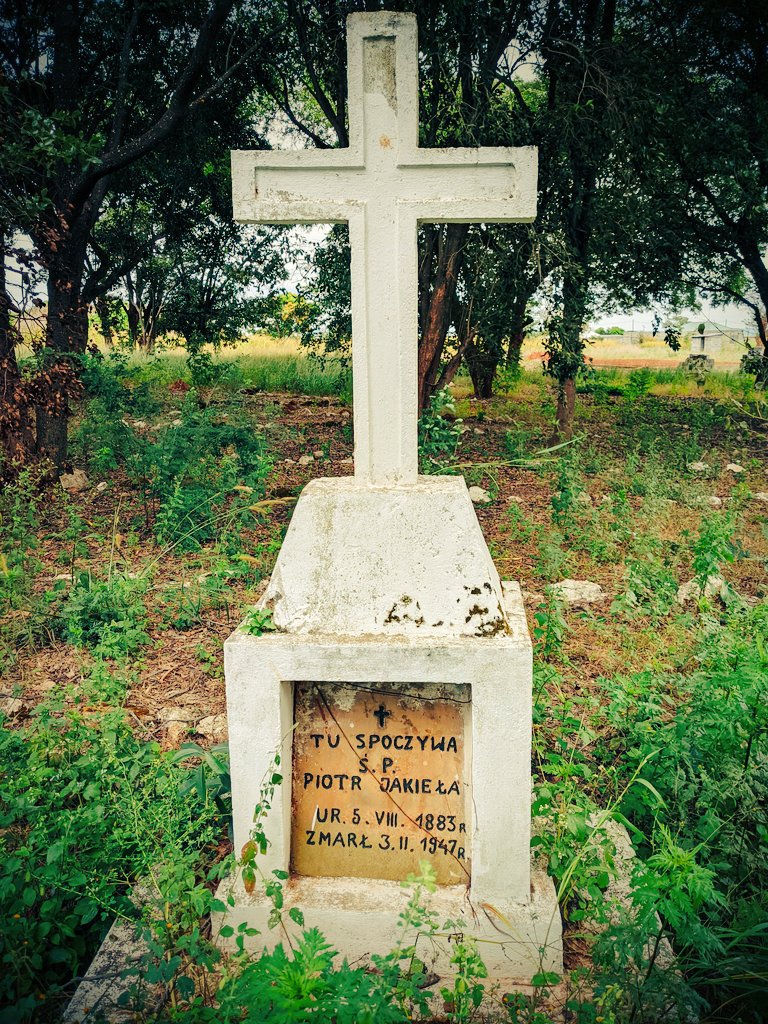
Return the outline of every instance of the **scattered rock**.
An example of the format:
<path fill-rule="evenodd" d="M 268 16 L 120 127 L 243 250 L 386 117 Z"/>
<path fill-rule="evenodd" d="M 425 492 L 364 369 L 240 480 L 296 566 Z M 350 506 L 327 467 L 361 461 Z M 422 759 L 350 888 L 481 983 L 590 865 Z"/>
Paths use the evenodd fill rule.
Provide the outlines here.
<path fill-rule="evenodd" d="M 286 458 L 282 461 L 284 465 L 295 465 L 296 461 L 294 459 L 290 458 Z"/>
<path fill-rule="evenodd" d="M 322 450 L 318 450 L 313 453 L 314 457 L 315 458 L 320 459 L 325 458 L 325 454 Z"/>
<path fill-rule="evenodd" d="M 223 713 L 214 715 L 205 717 L 198 722 L 195 731 L 200 735 L 211 740 L 214 743 L 221 743 L 226 741 L 228 737 L 227 715 Z"/>
<path fill-rule="evenodd" d="M 171 421 L 171 425 L 175 427 L 180 427 L 184 421 L 180 418 L 178 418 Z"/>
<path fill-rule="evenodd" d="M 764 503 L 768 503 L 768 492 L 760 491 L 752 494 L 753 500 Z"/>
<path fill-rule="evenodd" d="M 108 483 L 105 481 L 100 481 L 95 487 L 96 492 L 103 493 L 108 487 Z"/>
<path fill-rule="evenodd" d="M 704 496 L 696 500 L 696 504 L 700 506 L 706 506 L 716 508 L 723 506 L 723 499 L 714 495 L 709 496 Z"/>
<path fill-rule="evenodd" d="M 482 429 L 478 428 L 474 428 L 472 432 L 476 435 L 481 435 L 485 432 Z"/>
<path fill-rule="evenodd" d="M 348 457 L 340 460 L 340 464 L 343 465 L 353 465 L 354 463 L 354 459 L 350 457 Z"/>
<path fill-rule="evenodd" d="M 727 597 L 730 589 L 724 579 L 718 575 L 712 575 L 707 578 L 704 588 L 704 596 L 709 599 L 717 597 L 724 601 Z M 693 579 L 679 587 L 676 597 L 676 601 L 681 607 L 690 602 L 699 600 L 702 595 L 702 589 L 698 580 Z"/>
<path fill-rule="evenodd" d="M 69 474 L 62 474 L 60 478 L 60 482 L 63 489 L 71 493 L 78 493 L 86 489 L 89 485 L 89 481 L 85 472 L 81 469 L 75 469 Z"/>
<path fill-rule="evenodd" d="M 474 504 L 486 504 L 492 501 L 490 494 L 485 489 L 478 486 L 472 486 L 468 488 L 470 498 Z"/>
<path fill-rule="evenodd" d="M 308 466 L 314 462 L 314 457 L 310 455 L 304 455 L 299 458 L 298 463 L 301 466 Z"/>
<path fill-rule="evenodd" d="M 165 726 L 167 739 L 170 746 L 178 747 L 187 739 L 198 716 L 197 710 L 191 707 L 162 708 L 158 715 L 159 722 Z"/>
<path fill-rule="evenodd" d="M 14 716 L 20 712 L 25 705 L 22 699 L 9 696 L 0 696 L 0 713 L 8 717 Z"/>
<path fill-rule="evenodd" d="M 579 580 L 566 579 L 558 583 L 554 584 L 550 587 L 551 592 L 570 608 L 582 608 L 590 604 L 604 600 L 606 595 L 602 587 L 594 582 Z"/>
<path fill-rule="evenodd" d="M 708 472 L 711 468 L 709 464 L 703 461 L 699 461 L 688 464 L 688 468 L 691 472 L 698 473 L 704 473 Z"/>
<path fill-rule="evenodd" d="M 727 472 L 731 472 L 735 475 L 739 475 L 744 473 L 745 471 L 744 467 L 737 463 L 730 463 L 725 466 Z"/>
<path fill-rule="evenodd" d="M 509 504 L 517 504 L 521 505 L 524 504 L 524 499 L 518 496 L 512 495 L 507 498 Z"/>

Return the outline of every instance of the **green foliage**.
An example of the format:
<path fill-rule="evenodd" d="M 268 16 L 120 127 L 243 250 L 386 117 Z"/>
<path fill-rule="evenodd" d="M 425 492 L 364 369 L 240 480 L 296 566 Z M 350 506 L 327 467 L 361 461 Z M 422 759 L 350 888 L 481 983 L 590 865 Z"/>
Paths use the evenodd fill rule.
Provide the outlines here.
<path fill-rule="evenodd" d="M 734 561 L 740 550 L 733 540 L 738 520 L 737 514 L 733 512 L 721 513 L 713 512 L 702 518 L 697 537 L 693 545 L 693 554 L 692 565 L 698 581 L 703 586 L 708 578 L 718 572 L 724 563 Z"/>
<path fill-rule="evenodd" d="M 641 368 L 630 371 L 627 382 L 624 389 L 624 396 L 626 401 L 632 403 L 646 396 L 650 390 L 654 382 L 654 378 L 652 370 L 647 367 L 641 367 Z"/>
<path fill-rule="evenodd" d="M 78 575 L 61 607 L 59 615 L 59 629 L 64 638 L 77 645 L 98 649 L 104 656 L 118 658 L 134 653 L 141 646 L 150 642 L 147 627 L 147 614 L 144 599 L 148 584 L 146 580 L 113 575 L 103 580 L 96 578 L 88 571 Z"/>
<path fill-rule="evenodd" d="M 578 505 L 584 490 L 579 454 L 575 448 L 568 448 L 558 461 L 555 491 L 551 499 L 553 523 L 564 529 L 566 539 L 572 530 L 574 525 L 572 521 L 574 511 Z"/>
<path fill-rule="evenodd" d="M 269 466 L 263 443 L 250 426 L 218 415 L 210 409 L 198 410 L 188 395 L 180 424 L 167 427 L 147 452 L 148 474 L 148 491 L 159 506 L 154 528 L 157 538 L 182 550 L 193 550 L 220 533 L 220 518 L 246 516 L 248 506 L 261 495 Z M 236 486 L 246 490 L 237 493 Z"/>
<path fill-rule="evenodd" d="M 143 744 L 133 734 L 122 711 L 102 705 L 96 713 L 88 704 L 118 698 L 125 685 L 100 661 L 78 695 L 55 694 L 39 705 L 28 727 L 10 729 L 0 722 L 0 909 L 4 923 L 0 944 L 0 1006 L 0 1019 L 9 1024 L 29 1020 L 42 1002 L 55 1004 L 63 985 L 84 969 L 114 915 L 134 918 L 137 912 L 126 896 L 135 879 L 150 874 L 160 902 L 173 899 L 174 914 L 187 914 L 198 884 L 192 877 L 202 849 L 218 840 L 220 808 L 187 784 L 189 767 L 161 753 L 156 743 Z M 184 874 L 184 883 L 174 889 L 167 882 Z"/>
<path fill-rule="evenodd" d="M 694 653 L 695 671 L 688 675 L 645 672 L 603 681 L 605 714 L 614 735 L 599 746 L 601 761 L 617 764 L 624 777 L 644 763 L 643 776 L 648 786 L 630 788 L 621 800 L 621 810 L 646 837 L 640 848 L 647 855 L 636 876 L 636 897 L 641 907 L 655 906 L 675 938 L 676 947 L 694 956 L 700 977 L 717 977 L 720 990 L 738 989 L 740 972 L 761 973 L 768 958 L 767 936 L 754 928 L 768 919 L 765 893 L 768 889 L 768 771 L 768 702 L 768 617 L 765 606 L 732 612 L 723 631 L 714 622 L 706 623 Z M 721 960 L 727 942 L 729 953 L 727 963 Z M 617 763 L 616 750 L 624 751 Z"/>
<path fill-rule="evenodd" d="M 534 614 L 534 620 L 533 635 L 539 646 L 539 655 L 544 661 L 561 656 L 564 641 L 568 628 L 563 615 L 563 604 L 548 586 L 545 591 L 545 600 L 539 604 Z"/>
<path fill-rule="evenodd" d="M 610 611 L 622 613 L 630 617 L 638 615 L 647 615 L 654 619 L 662 618 L 669 614 L 675 604 L 679 584 L 677 578 L 667 562 L 657 554 L 647 550 L 641 558 L 629 558 L 625 564 L 625 590 L 613 601 Z"/>
<path fill-rule="evenodd" d="M 768 360 L 764 357 L 763 352 L 755 347 L 749 347 L 741 358 L 739 368 L 741 373 L 754 375 L 755 380 L 765 385 L 768 381 Z"/>
<path fill-rule="evenodd" d="M 218 1006 L 216 1010 L 201 1011 L 196 1020 L 216 1022 L 242 1021 L 257 1024 L 268 1020 L 280 1024 L 309 1024 L 319 1019 L 333 1020 L 343 1024 L 399 1024 L 407 1019 L 394 1002 L 394 995 L 380 979 L 363 968 L 339 967 L 334 962 L 338 955 L 317 928 L 302 931 L 288 952 L 282 942 L 249 964 L 234 978 L 223 985 L 217 993 Z"/>
<path fill-rule="evenodd" d="M 243 624 L 245 631 L 255 636 L 261 636 L 264 632 L 273 631 L 277 628 L 272 619 L 272 612 L 267 609 L 253 607 L 247 611 Z"/>
<path fill-rule="evenodd" d="M 455 458 L 462 432 L 462 420 L 455 418 L 455 402 L 451 393 L 447 389 L 434 394 L 428 407 L 422 414 L 419 421 L 419 457 L 423 473 L 435 472 Z"/>

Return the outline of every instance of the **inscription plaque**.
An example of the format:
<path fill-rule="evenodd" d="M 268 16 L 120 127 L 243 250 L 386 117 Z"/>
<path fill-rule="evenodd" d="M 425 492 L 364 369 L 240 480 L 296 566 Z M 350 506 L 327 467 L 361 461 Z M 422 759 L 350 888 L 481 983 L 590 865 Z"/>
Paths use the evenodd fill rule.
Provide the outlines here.
<path fill-rule="evenodd" d="M 407 685 L 400 692 L 377 686 L 363 689 L 353 684 L 297 683 L 295 689 L 295 725 L 293 741 L 291 868 L 297 874 L 317 876 L 348 876 L 404 880 L 425 858 L 433 864 L 440 884 L 458 884 L 470 881 L 470 760 L 468 719 L 470 694 L 469 686 Z"/>

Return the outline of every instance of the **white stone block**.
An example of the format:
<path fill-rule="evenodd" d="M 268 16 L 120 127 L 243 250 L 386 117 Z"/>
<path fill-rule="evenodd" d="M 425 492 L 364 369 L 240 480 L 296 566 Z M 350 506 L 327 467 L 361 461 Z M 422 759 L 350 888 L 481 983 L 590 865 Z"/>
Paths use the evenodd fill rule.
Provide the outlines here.
<path fill-rule="evenodd" d="M 420 477 L 413 486 L 376 488 L 351 478 L 317 479 L 308 484 L 300 496 L 264 599 L 278 628 L 294 634 L 324 634 L 343 637 L 368 635 L 428 637 L 492 636 L 507 629 L 499 579 L 481 532 L 465 483 L 462 477 Z"/>

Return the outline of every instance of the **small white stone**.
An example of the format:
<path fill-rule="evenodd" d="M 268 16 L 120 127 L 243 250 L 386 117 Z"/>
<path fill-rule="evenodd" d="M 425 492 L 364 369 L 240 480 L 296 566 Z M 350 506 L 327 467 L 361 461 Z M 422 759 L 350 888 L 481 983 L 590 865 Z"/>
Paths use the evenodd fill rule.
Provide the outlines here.
<path fill-rule="evenodd" d="M 89 487 L 89 481 L 85 472 L 81 469 L 75 469 L 69 474 L 62 474 L 60 478 L 60 483 L 63 489 L 71 493 L 78 493 Z"/>
<path fill-rule="evenodd" d="M 688 464 L 688 469 L 693 472 L 698 473 L 706 473 L 710 468 L 709 464 L 703 461 L 699 461 Z"/>
<path fill-rule="evenodd" d="M 468 489 L 470 498 L 474 504 L 486 504 L 492 501 L 490 494 L 485 489 L 478 486 L 472 486 Z"/>
<path fill-rule="evenodd" d="M 512 495 L 507 498 L 509 504 L 524 504 L 524 499 L 519 496 Z"/>
<path fill-rule="evenodd" d="M 350 457 L 348 457 L 340 460 L 340 464 L 343 465 L 353 465 L 354 463 L 354 459 Z"/>
<path fill-rule="evenodd" d="M 283 460 L 284 465 L 294 465 L 296 464 L 295 460 L 290 458 L 287 458 Z"/>
<path fill-rule="evenodd" d="M 763 491 L 759 491 L 752 494 L 753 500 L 764 503 L 768 503 L 768 492 Z"/>
<path fill-rule="evenodd" d="M 478 428 L 474 428 L 472 432 L 476 435 L 481 435 L 485 432 L 482 429 Z"/>
<path fill-rule="evenodd" d="M 734 463 L 730 463 L 726 465 L 726 471 L 738 475 L 742 474 L 745 472 L 744 468 L 740 464 Z"/>
<path fill-rule="evenodd" d="M 320 450 L 316 450 L 313 454 L 315 458 L 320 459 L 324 458 L 325 457 L 325 453 L 324 452 Z"/>
<path fill-rule="evenodd" d="M 715 495 L 711 495 L 706 498 L 706 502 L 709 506 L 717 508 L 723 506 L 723 499 Z"/>
<path fill-rule="evenodd" d="M 95 485 L 95 490 L 100 493 L 103 493 L 108 487 L 107 481 L 102 481 Z"/>
<path fill-rule="evenodd" d="M 692 601 L 699 600 L 702 595 L 702 589 L 698 580 L 692 579 L 679 587 L 676 597 L 677 603 L 682 606 Z M 727 583 L 720 575 L 712 575 L 707 578 L 704 588 L 704 596 L 709 599 L 716 597 L 724 598 L 728 594 L 729 590 Z"/>
<path fill-rule="evenodd" d="M 314 462 L 313 456 L 309 455 L 305 455 L 299 458 L 298 463 L 301 466 L 308 466 Z"/>
<path fill-rule="evenodd" d="M 215 743 L 220 743 L 226 741 L 228 735 L 227 718 L 225 713 L 205 717 L 198 722 L 195 730 L 197 734 L 205 737 L 211 740 Z"/>
<path fill-rule="evenodd" d="M 602 587 L 594 582 L 580 580 L 566 579 L 558 583 L 554 584 L 550 587 L 551 592 L 569 607 L 576 608 L 604 600 L 606 595 Z"/>
<path fill-rule="evenodd" d="M 22 709 L 24 704 L 22 699 L 8 696 L 2 696 L 0 699 L 0 713 L 1 713 L 9 717 L 19 713 Z"/>

